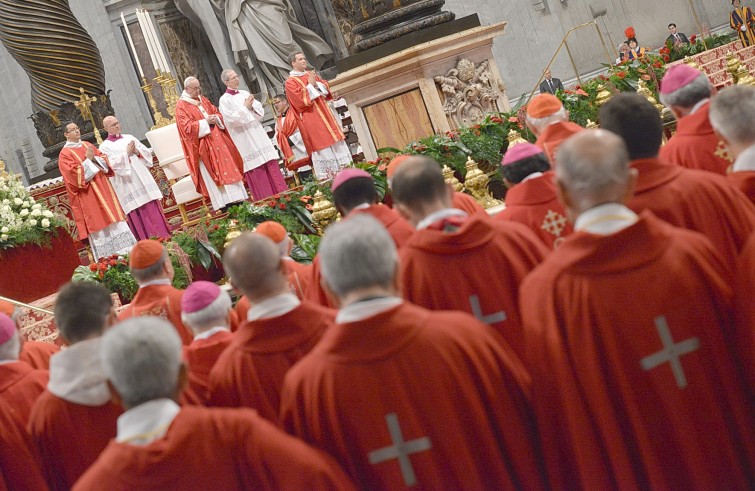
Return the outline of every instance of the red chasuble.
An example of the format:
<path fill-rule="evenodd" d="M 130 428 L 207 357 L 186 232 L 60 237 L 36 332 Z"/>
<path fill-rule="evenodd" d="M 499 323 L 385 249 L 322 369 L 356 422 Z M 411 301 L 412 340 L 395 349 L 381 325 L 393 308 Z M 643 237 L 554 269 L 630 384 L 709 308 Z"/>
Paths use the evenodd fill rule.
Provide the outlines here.
<path fill-rule="evenodd" d="M 677 125 L 677 131 L 661 149 L 659 155 L 661 160 L 688 168 L 713 172 L 724 175 L 733 161 L 724 143 L 714 133 L 708 117 L 710 103 L 706 102 L 695 112 L 678 120 Z"/>
<path fill-rule="evenodd" d="M 51 343 L 35 341 L 24 341 L 19 357 L 19 361 L 22 361 L 30 365 L 32 368 L 44 370 L 49 370 L 50 362 L 50 357 L 61 350 L 57 345 Z"/>
<path fill-rule="evenodd" d="M 44 491 L 48 489 L 43 477 L 35 451 L 23 424 L 9 411 L 3 409 L 0 413 L 0 490 Z"/>
<path fill-rule="evenodd" d="M 32 411 L 28 426 L 34 445 L 40 456 L 45 479 L 52 490 L 69 490 L 74 483 L 95 460 L 111 439 L 115 437 L 117 429 L 116 424 L 117 419 L 123 411 L 120 407 L 110 403 L 100 406 L 85 406 L 69 402 L 46 391 L 39 398 Z"/>
<path fill-rule="evenodd" d="M 297 77 L 291 76 L 285 81 L 285 91 L 290 107 L 287 118 L 295 117 L 301 134 L 307 149 L 310 153 L 322 150 L 345 138 L 339 124 L 327 104 L 326 100 L 333 100 L 330 92 L 327 97 L 321 96 L 312 100 L 307 90 L 308 74 Z M 329 91 L 329 86 L 327 82 L 319 77 L 315 77 L 317 81 L 323 84 Z"/>
<path fill-rule="evenodd" d="M 48 381 L 49 373 L 45 370 L 36 370 L 23 362 L 17 361 L 8 363 L 0 364 L 0 405 L 4 406 L 0 409 L 16 418 L 21 425 L 27 424 L 32 407 L 37 399 L 45 390 Z"/>
<path fill-rule="evenodd" d="M 528 399 L 529 376 L 514 352 L 487 326 L 461 312 L 433 312 L 406 303 L 361 321 L 331 325 L 312 351 L 290 370 L 285 380 L 281 405 L 281 420 L 289 432 L 334 456 L 362 489 L 379 490 L 404 489 L 412 485 L 419 489 L 538 489 L 543 487 L 538 462 L 537 440 Z"/>
<path fill-rule="evenodd" d="M 573 231 L 571 223 L 567 219 L 563 206 L 557 198 L 556 187 L 553 181 L 553 174 L 549 172 L 541 176 L 524 181 L 509 189 L 506 194 L 506 208 L 494 218 L 498 220 L 519 222 L 527 226 L 551 249 Z"/>
<path fill-rule="evenodd" d="M 207 403 L 210 373 L 220 356 L 233 339 L 234 335 L 229 331 L 220 331 L 205 339 L 193 340 L 189 345 L 183 347 L 183 356 L 188 365 L 188 383 L 183 393 L 184 401 L 190 404 L 201 405 Z"/>
<path fill-rule="evenodd" d="M 735 291 L 735 310 L 737 331 L 736 344 L 739 361 L 747 378 L 751 402 L 755 404 L 755 301 L 753 301 L 753 292 L 755 292 L 755 233 L 753 233 L 743 249 L 736 268 L 737 280 Z"/>
<path fill-rule="evenodd" d="M 164 437 L 144 447 L 112 441 L 97 461 L 76 484 L 74 490 L 86 491 L 177 490 L 223 490 L 350 490 L 354 487 L 332 458 L 287 435 L 249 409 L 210 409 L 198 407 L 184 407 L 173 421 Z"/>
<path fill-rule="evenodd" d="M 755 231 L 755 208 L 744 195 L 729 184 L 723 176 L 717 176 L 710 173 L 687 169 L 663 163 L 657 159 L 640 159 L 632 162 L 632 166 L 639 171 L 636 193 L 627 206 L 638 213 L 646 209 L 651 211 L 658 217 L 673 225 L 697 231 L 706 235 L 725 260 L 732 265 L 751 232 Z"/>
<path fill-rule="evenodd" d="M 88 147 L 93 147 L 95 155 L 107 162 L 107 157 L 89 142 L 83 141 L 83 146 L 76 148 L 63 148 L 59 155 L 58 167 L 63 178 L 78 231 L 78 236 L 80 240 L 86 239 L 90 233 L 97 232 L 105 228 L 110 224 L 125 220 L 125 216 L 112 186 L 107 176 L 114 176 L 112 171 L 108 166 L 108 174 L 100 171 L 90 181 L 85 181 L 82 162 L 86 159 L 86 152 Z"/>
<path fill-rule="evenodd" d="M 750 200 L 755 205 L 755 171 L 739 171 L 737 172 L 732 172 L 726 175 L 728 181 L 743 192 Z"/>
<path fill-rule="evenodd" d="M 297 119 L 292 111 L 289 117 L 285 117 L 278 116 L 276 120 L 276 142 L 284 157 L 286 163 L 286 167 L 291 170 L 296 170 L 304 166 L 311 165 L 311 159 L 308 157 L 295 161 L 295 157 L 290 145 L 288 139 L 299 130 L 297 123 Z M 306 151 L 311 154 L 310 146 L 308 141 L 302 138 Z"/>
<path fill-rule="evenodd" d="M 725 264 L 706 238 L 697 233 L 670 226 L 646 212 L 637 223 L 608 237 L 579 232 L 566 239 L 522 285 L 521 304 L 526 336 L 526 364 L 532 372 L 532 393 L 551 483 L 563 489 L 709 489 L 746 490 L 752 482 L 755 447 L 752 410 L 746 405 L 741 374 L 735 367 L 726 339 L 732 328 L 730 278 Z"/>
<path fill-rule="evenodd" d="M 521 224 L 494 220 L 486 217 L 473 216 L 464 221 L 458 230 L 452 232 L 430 229 L 418 230 L 399 252 L 400 258 L 403 297 L 412 303 L 434 310 L 459 310 L 467 312 L 497 329 L 516 351 L 521 356 L 522 340 L 521 320 L 518 307 L 519 287 L 524 277 L 547 255 L 547 249 L 531 231 Z"/>
<path fill-rule="evenodd" d="M 585 129 L 574 122 L 565 121 L 567 122 L 560 122 L 549 125 L 541 132 L 536 141 L 535 145 L 542 149 L 548 157 L 552 167 L 555 168 L 556 164 L 556 153 L 561 143 L 568 138 L 578 132 Z"/>
<path fill-rule="evenodd" d="M 137 316 L 154 316 L 159 317 L 172 323 L 180 336 L 184 345 L 189 345 L 193 339 L 193 333 L 181 322 L 181 299 L 184 291 L 177 289 L 170 285 L 149 285 L 139 289 L 133 300 L 118 315 L 120 321 Z"/>
<path fill-rule="evenodd" d="M 452 207 L 463 211 L 470 215 L 477 214 L 487 214 L 484 208 L 471 196 L 462 192 L 454 192 L 452 198 Z"/>
<path fill-rule="evenodd" d="M 201 159 L 208 172 L 218 187 L 239 182 L 243 180 L 243 160 L 227 131 L 222 129 L 217 125 L 210 125 L 211 133 L 199 139 L 199 122 L 205 118 L 197 107 L 186 101 L 180 100 L 176 103 L 175 118 L 186 160 L 197 192 L 206 198 L 209 197 L 205 183 L 200 174 L 199 165 Z M 201 96 L 201 104 L 209 116 L 215 114 L 222 120 L 222 116 L 215 106 L 206 98 Z"/>
<path fill-rule="evenodd" d="M 210 397 L 207 405 L 230 407 L 248 407 L 256 409 L 261 416 L 277 424 L 279 419 L 280 395 L 284 377 L 291 366 L 308 353 L 319 340 L 327 325 L 335 319 L 334 311 L 305 301 L 289 313 L 277 317 L 245 322 L 240 328 L 235 339 L 219 359 L 210 376 Z"/>

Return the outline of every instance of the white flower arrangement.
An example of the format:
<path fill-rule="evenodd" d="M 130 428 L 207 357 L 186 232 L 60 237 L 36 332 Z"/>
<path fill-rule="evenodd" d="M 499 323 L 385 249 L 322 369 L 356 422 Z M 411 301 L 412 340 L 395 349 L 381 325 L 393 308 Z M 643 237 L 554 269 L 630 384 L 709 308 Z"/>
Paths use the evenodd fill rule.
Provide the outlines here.
<path fill-rule="evenodd" d="M 0 171 L 0 249 L 4 249 L 31 243 L 41 245 L 50 242 L 52 231 L 64 225 L 65 219 L 49 210 L 43 203 L 35 202 L 21 181 L 19 176 Z"/>

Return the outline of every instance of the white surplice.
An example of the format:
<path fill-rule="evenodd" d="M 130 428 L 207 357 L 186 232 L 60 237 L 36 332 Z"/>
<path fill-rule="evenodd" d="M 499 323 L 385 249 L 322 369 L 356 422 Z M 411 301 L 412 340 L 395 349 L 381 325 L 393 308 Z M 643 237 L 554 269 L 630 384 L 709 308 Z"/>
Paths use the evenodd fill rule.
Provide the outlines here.
<path fill-rule="evenodd" d="M 127 214 L 153 200 L 161 200 L 163 196 L 152 175 L 148 169 L 153 166 L 152 154 L 151 150 L 139 142 L 136 138 L 131 135 L 122 134 L 120 139 L 116 141 L 106 140 L 99 146 L 100 150 L 108 156 L 111 167 L 116 175 L 110 179 L 125 214 Z M 128 155 L 127 147 L 133 140 L 140 155 Z"/>
<path fill-rule="evenodd" d="M 236 94 L 225 93 L 220 99 L 218 108 L 222 115 L 224 123 L 244 162 L 244 173 L 252 170 L 272 160 L 278 161 L 279 157 L 278 153 L 271 143 L 261 123 L 264 116 L 264 109 L 261 103 L 255 99 L 250 111 L 243 103 L 251 94 L 243 89 Z"/>

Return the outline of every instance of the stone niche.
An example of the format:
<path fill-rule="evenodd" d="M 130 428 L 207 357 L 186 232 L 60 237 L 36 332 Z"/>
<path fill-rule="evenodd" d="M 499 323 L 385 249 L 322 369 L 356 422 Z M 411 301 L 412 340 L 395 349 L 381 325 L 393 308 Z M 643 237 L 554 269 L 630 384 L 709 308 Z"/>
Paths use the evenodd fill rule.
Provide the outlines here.
<path fill-rule="evenodd" d="M 402 148 L 412 141 L 461 126 L 477 122 L 490 112 L 511 110 L 492 50 L 493 39 L 503 33 L 506 21 L 491 25 L 475 27 L 411 47 L 341 73 L 338 77 L 330 82 L 332 90 L 345 98 L 366 158 L 372 160 L 378 157 L 377 150 L 386 147 Z"/>

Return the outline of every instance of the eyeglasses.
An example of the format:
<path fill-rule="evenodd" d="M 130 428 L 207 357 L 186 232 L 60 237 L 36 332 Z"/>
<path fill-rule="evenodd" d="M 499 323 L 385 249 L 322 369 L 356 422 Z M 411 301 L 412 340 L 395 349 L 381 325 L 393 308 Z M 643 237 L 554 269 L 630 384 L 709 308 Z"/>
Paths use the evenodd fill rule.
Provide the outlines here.
<path fill-rule="evenodd" d="M 81 130 L 77 127 L 69 129 L 68 129 L 63 133 L 68 133 L 78 131 L 80 131 Z"/>

